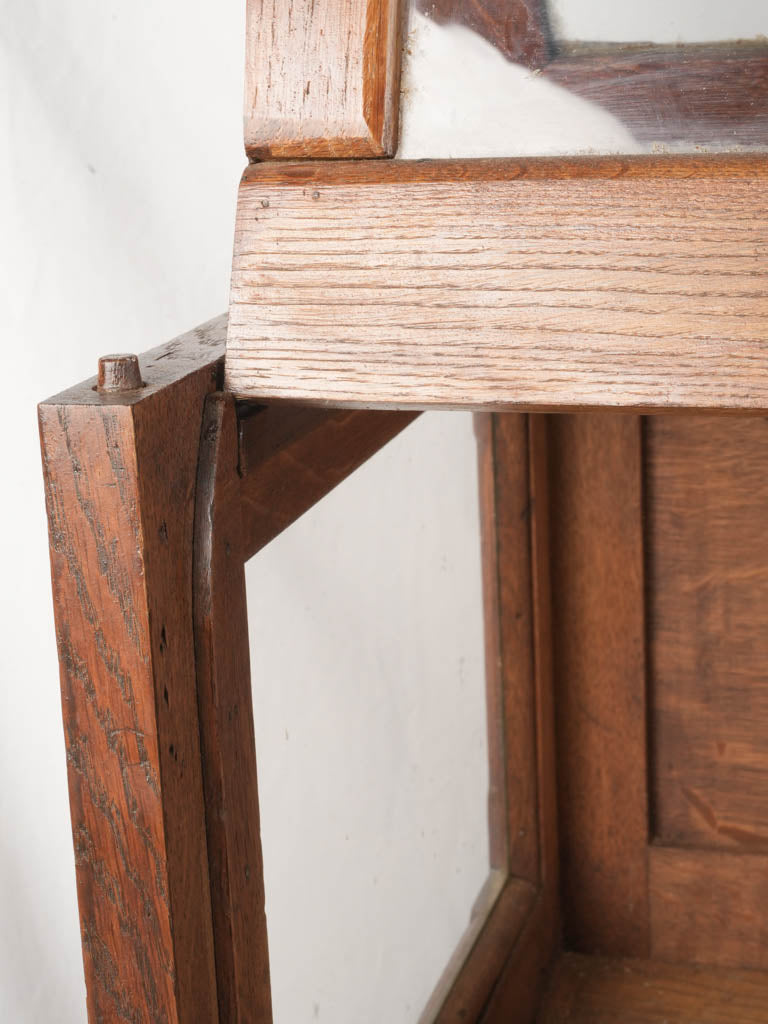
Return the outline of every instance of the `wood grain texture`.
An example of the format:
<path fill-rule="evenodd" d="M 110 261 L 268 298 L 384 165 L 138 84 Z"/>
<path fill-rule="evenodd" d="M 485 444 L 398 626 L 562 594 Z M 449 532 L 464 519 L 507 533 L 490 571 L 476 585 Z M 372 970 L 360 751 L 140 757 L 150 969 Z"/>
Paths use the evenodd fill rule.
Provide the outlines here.
<path fill-rule="evenodd" d="M 559 948 L 560 938 L 556 891 L 547 889 L 541 891 L 514 944 L 509 951 L 507 960 L 480 1018 L 477 1024 L 533 1024 L 551 964 Z"/>
<path fill-rule="evenodd" d="M 419 1024 L 463 1024 L 468 1021 L 478 1021 L 508 957 L 508 951 L 516 945 L 536 902 L 536 890 L 530 883 L 514 878 L 505 878 L 502 871 L 492 871 L 473 909 L 469 926 L 447 966 L 419 1020 Z"/>
<path fill-rule="evenodd" d="M 561 958 L 552 976 L 536 1024 L 727 1024 L 768 1024 L 768 976 L 762 972 L 726 970 L 666 964 L 658 961 L 588 957 L 570 953 Z"/>
<path fill-rule="evenodd" d="M 768 970 L 768 920 L 765 909 L 768 904 L 768 856 L 763 855 L 653 846 L 650 851 L 651 956 L 668 961 L 703 963 L 720 966 Z"/>
<path fill-rule="evenodd" d="M 730 42 L 704 45 L 648 46 L 611 44 L 574 46 L 560 51 L 544 71 L 548 79 L 591 102 L 602 106 L 626 125 L 639 142 L 673 144 L 717 149 L 723 147 L 768 145 L 768 112 L 764 101 L 768 84 L 768 42 Z"/>
<path fill-rule="evenodd" d="M 480 474 L 483 531 L 492 541 L 484 545 L 487 559 L 484 571 L 488 574 L 486 620 L 491 620 L 489 640 L 498 642 L 496 651 L 488 650 L 488 712 L 491 764 L 491 855 L 495 863 L 503 864 L 510 874 L 540 886 L 535 670 L 533 635 L 534 614 L 531 549 L 528 417 L 522 415 L 491 416 L 486 422 L 487 437 L 481 437 Z"/>
<path fill-rule="evenodd" d="M 435 21 L 442 24 L 461 24 L 478 33 L 486 39 L 510 60 L 532 68 L 538 68 L 549 63 L 555 53 L 547 15 L 546 4 L 541 0 L 418 0 L 417 8 Z"/>
<path fill-rule="evenodd" d="M 226 387 L 242 397 L 364 407 L 581 408 L 672 408 L 765 409 L 768 405 L 768 361 L 765 241 L 768 236 L 768 161 L 755 158 L 683 158 L 580 159 L 576 160 L 372 161 L 252 166 L 240 189 L 226 364 Z"/>
<path fill-rule="evenodd" d="M 418 414 L 401 412 L 366 412 L 310 409 L 279 406 L 244 409 L 239 425 L 239 435 L 243 545 L 245 561 L 267 544 L 412 422 Z"/>
<path fill-rule="evenodd" d="M 598 415 L 550 417 L 553 612 L 558 786 L 563 907 L 566 947 L 581 952 L 648 956 L 649 940 L 647 861 L 648 821 L 645 698 L 645 651 L 640 425 L 637 417 Z"/>
<path fill-rule="evenodd" d="M 545 436 L 529 416 L 480 414 L 475 419 L 478 441 L 486 646 L 489 749 L 489 811 L 491 876 L 474 909 L 470 926 L 428 1004 L 422 1023 L 451 1024 L 482 1019 L 499 983 L 514 992 L 523 984 L 533 1007 L 537 995 L 536 978 L 550 960 L 559 935 L 556 810 L 554 803 L 553 723 L 549 661 L 543 652 L 549 646 L 547 593 L 546 506 Z"/>
<path fill-rule="evenodd" d="M 245 146 L 250 160 L 296 157 L 367 157 L 392 155 L 396 146 L 401 32 L 401 0 L 247 0 L 245 99 Z"/>
<path fill-rule="evenodd" d="M 203 418 L 196 498 L 194 567 L 194 600 L 198 698 L 203 769 L 220 1024 L 271 1024 L 272 1017 L 254 730 L 252 706 L 238 451 L 238 433 L 234 399 L 219 392 L 207 396 Z"/>
<path fill-rule="evenodd" d="M 547 416 L 527 416 L 525 449 L 528 472 L 528 502 L 522 510 L 501 487 L 498 491 L 502 522 L 511 527 L 515 520 L 528 526 L 530 545 L 531 616 L 526 616 L 530 625 L 533 680 L 533 752 L 536 778 L 535 805 L 538 892 L 536 900 L 514 944 L 507 946 L 507 958 L 481 1017 L 483 1024 L 526 1024 L 533 1019 L 546 972 L 561 943 L 561 910 L 555 750 L 555 727 L 552 652 L 553 641 L 552 623 L 549 468 L 549 436 Z M 497 474 L 503 478 L 521 458 L 520 445 L 515 436 L 519 428 L 508 429 L 520 417 L 507 415 L 490 417 L 497 426 Z M 514 549 L 504 544 L 500 533 L 501 578 L 510 578 L 520 573 L 520 565 L 510 556 Z M 507 622 L 520 616 L 519 607 L 512 603 L 504 605 Z M 518 657 L 517 648 L 506 646 L 506 658 L 513 661 Z M 508 756 L 513 772 L 520 759 L 510 752 Z"/>
<path fill-rule="evenodd" d="M 764 418 L 695 417 L 655 417 L 646 423 L 647 541 L 651 717 L 655 749 L 651 769 L 654 834 L 666 844 L 768 852 L 768 700 L 766 610 L 768 606 L 768 421 Z"/>
<path fill-rule="evenodd" d="M 151 352 L 140 361 L 146 387 L 122 395 L 97 393 L 94 379 L 42 404 L 39 409 L 76 870 L 89 1019 L 95 1021 L 157 1022 L 218 1021 L 196 695 L 192 607 L 192 559 L 194 490 L 203 401 L 215 384 L 226 326 L 222 318 Z"/>

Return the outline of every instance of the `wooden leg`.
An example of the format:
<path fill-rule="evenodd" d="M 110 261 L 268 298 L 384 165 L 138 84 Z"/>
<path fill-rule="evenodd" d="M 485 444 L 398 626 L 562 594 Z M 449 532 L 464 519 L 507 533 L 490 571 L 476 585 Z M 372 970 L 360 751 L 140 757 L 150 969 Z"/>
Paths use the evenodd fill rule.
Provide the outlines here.
<path fill-rule="evenodd" d="M 141 366 L 144 386 L 131 390 L 97 391 L 93 380 L 40 405 L 40 421 L 80 919 L 90 1021 L 215 1023 L 218 1019 L 195 673 L 192 596 L 194 494 L 204 395 L 215 388 L 226 323 L 222 318 L 147 355 Z"/>

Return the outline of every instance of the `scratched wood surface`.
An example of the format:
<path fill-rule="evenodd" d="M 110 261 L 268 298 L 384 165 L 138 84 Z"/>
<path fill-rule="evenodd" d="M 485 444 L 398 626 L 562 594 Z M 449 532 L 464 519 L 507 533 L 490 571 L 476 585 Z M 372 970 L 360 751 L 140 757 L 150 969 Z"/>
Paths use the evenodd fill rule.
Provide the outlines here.
<path fill-rule="evenodd" d="M 196 694 L 192 610 L 193 497 L 204 394 L 214 388 L 224 341 L 225 317 L 147 354 L 140 364 L 146 387 L 124 394 L 99 394 L 94 379 L 42 404 L 39 409 L 76 871 L 89 1017 L 91 1021 L 218 1021 Z"/>
<path fill-rule="evenodd" d="M 548 79 L 610 112 L 629 128 L 636 141 L 659 144 L 674 144 L 689 149 L 768 145 L 768 114 L 764 100 L 768 78 L 768 44 L 764 39 L 734 40 L 701 44 L 657 45 L 616 41 L 605 43 L 555 39 L 550 27 L 547 0 L 416 0 L 416 7 L 437 23 L 465 25 L 483 37 L 510 60 L 542 71 Z"/>
<path fill-rule="evenodd" d="M 696 417 L 655 417 L 646 423 L 647 523 L 647 552 L 649 575 L 651 722 L 654 738 L 654 755 L 651 766 L 655 836 L 667 844 L 768 852 L 768 699 L 766 609 L 768 605 L 768 423 L 765 418 Z"/>
<path fill-rule="evenodd" d="M 755 971 L 720 970 L 692 966 L 672 965 L 657 961 L 590 957 L 569 953 L 561 958 L 553 974 L 536 1024 L 768 1024 L 768 975 Z"/>
<path fill-rule="evenodd" d="M 575 160 L 359 161 L 253 165 L 246 173 L 239 197 L 226 364 L 226 386 L 241 397 L 369 407 L 576 408 L 674 408 L 765 409 L 768 405 L 768 299 L 764 253 L 768 227 L 768 162 L 757 158 L 685 158 L 579 159 Z"/>
<path fill-rule="evenodd" d="M 391 155 L 396 145 L 401 29 L 401 0 L 247 0 L 244 143 L 250 160 L 292 157 L 369 157 Z"/>

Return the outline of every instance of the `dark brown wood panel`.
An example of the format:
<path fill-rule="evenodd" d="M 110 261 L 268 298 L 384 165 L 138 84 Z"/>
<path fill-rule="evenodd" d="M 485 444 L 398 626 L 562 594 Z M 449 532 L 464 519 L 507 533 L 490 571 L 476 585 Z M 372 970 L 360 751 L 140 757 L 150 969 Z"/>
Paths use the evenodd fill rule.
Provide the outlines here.
<path fill-rule="evenodd" d="M 768 856 L 763 855 L 654 846 L 650 851 L 650 882 L 652 935 L 651 956 L 673 962 L 695 962 L 730 967 L 768 970 Z"/>
<path fill-rule="evenodd" d="M 635 416 L 550 416 L 553 620 L 562 895 L 566 947 L 583 952 L 647 956 L 649 945 L 647 877 L 647 804 L 640 421 Z"/>
<path fill-rule="evenodd" d="M 646 422 L 647 532 L 651 722 L 654 754 L 651 769 L 654 832 L 664 843 L 768 852 L 768 422 L 765 418 L 661 417 Z"/>
<path fill-rule="evenodd" d="M 206 398 L 199 456 L 195 519 L 194 582 L 195 635 L 200 726 L 220 1024 L 268 1024 L 272 1021 L 268 949 L 250 671 L 236 412 L 233 397 L 217 392 Z"/>
<path fill-rule="evenodd" d="M 559 54 L 546 68 L 546 77 L 563 87 L 608 110 L 626 125 L 638 141 L 649 143 L 683 143 L 688 147 L 768 146 L 768 112 L 765 101 L 768 84 L 768 42 L 745 42 L 702 45 L 646 46 L 612 44 L 577 46 Z"/>
<path fill-rule="evenodd" d="M 239 437 L 243 542 L 243 552 L 246 560 L 267 544 L 412 422 L 418 413 L 325 410 L 279 405 L 272 407 L 243 408 L 239 426 Z"/>
<path fill-rule="evenodd" d="M 666 964 L 658 961 L 590 957 L 569 953 L 558 961 L 537 1019 L 537 1024 L 768 1024 L 768 975 L 760 972 L 728 970 Z"/>
<path fill-rule="evenodd" d="M 79 906 L 89 1014 L 91 1021 L 213 1022 L 218 1021 L 196 694 L 192 602 L 193 509 L 197 459 L 204 398 L 214 388 L 224 341 L 224 317 L 149 353 L 140 361 L 144 387 L 129 392 L 101 394 L 94 379 L 40 405 L 40 420 Z"/>
<path fill-rule="evenodd" d="M 373 408 L 471 408 L 479 410 L 535 410 L 712 408 L 761 411 L 768 408 L 768 308 L 764 243 L 768 227 L 768 161 L 714 157 L 419 161 L 323 161 L 251 165 L 239 193 L 226 366 L 227 389 L 252 400 Z"/>

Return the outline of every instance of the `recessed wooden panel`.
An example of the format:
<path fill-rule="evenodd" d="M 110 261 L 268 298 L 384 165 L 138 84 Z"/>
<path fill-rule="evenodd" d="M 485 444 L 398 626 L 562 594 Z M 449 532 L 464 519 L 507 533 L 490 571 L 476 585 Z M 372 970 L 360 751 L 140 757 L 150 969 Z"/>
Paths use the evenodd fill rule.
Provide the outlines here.
<path fill-rule="evenodd" d="M 685 963 L 694 962 L 730 967 L 768 970 L 768 856 L 718 851 L 654 847 L 650 851 L 651 956 L 662 960 Z"/>
<path fill-rule="evenodd" d="M 396 137 L 400 44 L 400 0 L 248 0 L 247 12 L 245 104 L 245 146 L 250 159 L 277 157 L 364 157 L 392 155 Z"/>
<path fill-rule="evenodd" d="M 667 844 L 768 852 L 768 422 L 765 418 L 657 417 L 646 422 L 647 540 L 649 583 L 649 649 L 652 687 L 651 720 L 654 754 L 651 767 L 655 834 Z"/>
<path fill-rule="evenodd" d="M 768 298 L 765 254 L 768 235 L 768 163 L 757 159 L 604 159 L 597 160 L 377 161 L 255 165 L 248 169 L 240 189 L 227 352 L 227 387 L 240 396 L 369 407 L 580 408 L 586 407 L 758 409 L 768 407 Z"/>

